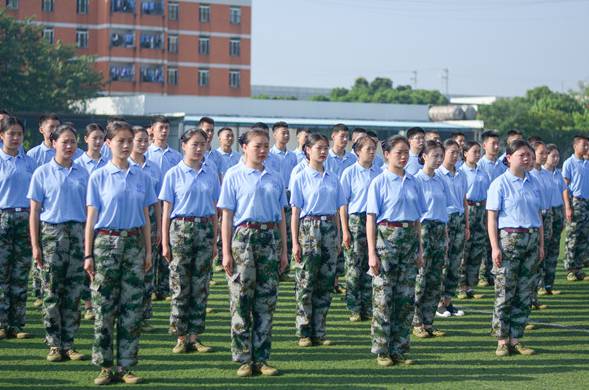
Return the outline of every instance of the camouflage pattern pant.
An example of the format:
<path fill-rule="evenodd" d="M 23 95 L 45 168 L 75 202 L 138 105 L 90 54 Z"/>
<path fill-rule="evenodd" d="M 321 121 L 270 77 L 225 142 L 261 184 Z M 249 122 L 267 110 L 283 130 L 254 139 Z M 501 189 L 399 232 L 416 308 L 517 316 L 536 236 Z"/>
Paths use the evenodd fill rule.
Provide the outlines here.
<path fill-rule="evenodd" d="M 35 260 L 31 258 L 31 270 L 30 275 L 32 282 L 32 289 L 33 297 L 37 299 L 43 299 L 43 283 L 42 279 L 41 270 L 37 268 Z"/>
<path fill-rule="evenodd" d="M 296 302 L 297 306 L 296 321 L 296 336 L 301 337 L 321 338 L 325 337 L 326 318 L 331 304 L 331 295 L 334 285 L 336 273 L 337 251 L 337 226 L 333 220 L 323 221 L 307 219 L 301 219 L 299 229 L 299 240 L 302 252 L 301 261 L 296 267 Z"/>
<path fill-rule="evenodd" d="M 486 238 L 485 243 L 485 250 L 486 254 L 481 261 L 479 272 L 479 280 L 485 280 L 492 284 L 493 280 L 493 272 L 492 274 L 493 265 L 491 251 L 490 239 L 488 234 L 487 225 L 487 215 L 485 211 L 484 225 L 485 227 L 485 234 Z"/>
<path fill-rule="evenodd" d="M 290 272 L 292 263 L 292 235 L 290 234 L 291 230 L 291 224 L 292 208 L 289 206 L 285 208 L 286 225 L 287 233 L 287 253 L 288 265 L 286 269 L 284 270 L 283 274 L 287 276 Z M 288 195 L 288 199 L 290 199 L 290 195 Z M 289 194 L 289 192 L 286 193 Z"/>
<path fill-rule="evenodd" d="M 136 364 L 143 311 L 145 246 L 143 233 L 125 237 L 121 236 L 96 235 L 94 245 L 94 257 L 95 277 L 91 284 L 92 302 L 96 317 L 94 327 L 94 338 L 92 358 L 93 363 L 101 367 L 107 368 L 113 366 L 116 358 L 118 367 L 128 368 Z M 116 357 L 112 346 L 116 344 Z"/>
<path fill-rule="evenodd" d="M 564 224 L 564 220 L 563 207 L 554 207 L 552 210 L 552 233 L 550 239 L 545 242 L 545 258 L 543 262 L 543 279 L 542 283 L 544 288 L 548 289 L 552 289 L 554 284 L 556 271 L 560 248 L 561 235 Z M 546 224 L 543 229 L 547 229 Z"/>
<path fill-rule="evenodd" d="M 373 277 L 373 316 L 371 329 L 372 339 L 371 353 L 398 356 L 409 351 L 412 320 L 414 313 L 415 284 L 417 269 L 415 262 L 418 252 L 419 244 L 417 230 L 412 226 L 405 228 L 390 228 L 383 226 L 378 226 L 377 241 L 377 251 L 381 264 L 379 276 Z"/>
<path fill-rule="evenodd" d="M 550 242 L 552 238 L 553 234 L 553 224 L 554 214 L 552 208 L 551 208 L 542 213 L 542 219 L 544 235 L 543 235 L 545 247 L 546 249 L 546 243 Z M 532 304 L 538 304 L 538 289 L 544 285 L 544 262 L 539 264 L 532 291 Z"/>
<path fill-rule="evenodd" d="M 502 251 L 502 267 L 494 267 L 493 271 L 495 278 L 495 301 L 492 325 L 493 330 L 498 339 L 519 338 L 523 337 L 524 329 L 529 317 L 532 298 L 532 291 L 535 287 L 536 277 L 540 263 L 538 257 L 539 234 L 537 230 L 531 233 L 508 233 L 501 229 L 500 234 L 500 243 Z"/>
<path fill-rule="evenodd" d="M 80 314 L 79 308 L 81 291 L 85 280 L 85 273 L 83 267 L 83 246 L 84 224 L 77 222 L 68 222 L 60 224 L 52 224 L 42 223 L 41 230 L 41 243 L 43 259 L 43 266 L 41 273 L 43 284 L 43 322 L 46 334 L 46 344 L 50 347 L 54 347 L 66 350 L 73 348 L 74 337 L 79 328 Z"/>
<path fill-rule="evenodd" d="M 589 200 L 572 197 L 573 216 L 572 223 L 566 223 L 565 234 L 565 254 L 564 267 L 567 272 L 578 272 L 582 270 L 583 264 L 587 259 L 589 255 Z"/>
<path fill-rule="evenodd" d="M 25 321 L 28 281 L 31 264 L 31 248 L 29 238 L 28 225 L 29 211 L 17 212 L 0 212 L 0 329 L 19 331 L 25 326 Z"/>
<path fill-rule="evenodd" d="M 448 232 L 448 243 L 443 274 L 443 296 L 446 298 L 452 298 L 456 293 L 460 277 L 460 264 L 463 258 L 465 242 L 465 214 L 454 213 L 449 216 L 447 228 Z"/>
<path fill-rule="evenodd" d="M 349 228 L 351 236 L 351 243 L 350 248 L 344 250 L 346 269 L 346 307 L 353 313 L 357 313 L 367 317 L 371 316 L 372 310 L 372 279 L 367 273 L 369 268 L 368 263 L 368 254 L 366 230 L 366 215 L 349 214 Z"/>
<path fill-rule="evenodd" d="M 155 267 L 152 266 L 145 274 L 145 281 L 144 296 L 143 298 L 144 302 L 143 317 L 143 321 L 151 319 L 153 314 L 152 303 L 152 294 L 155 290 L 154 281 L 155 283 Z M 152 259 L 159 250 L 159 246 L 157 242 L 157 226 L 154 211 L 155 213 L 155 208 L 153 206 L 149 208 L 150 212 L 151 229 Z"/>
<path fill-rule="evenodd" d="M 474 288 L 478 282 L 479 270 L 482 262 L 487 256 L 487 230 L 485 224 L 485 203 L 479 206 L 471 205 L 467 206 L 469 211 L 470 240 L 465 241 L 464 255 L 460 271 L 461 276 L 460 281 L 460 286 L 461 290 L 466 290 L 470 288 Z"/>
<path fill-rule="evenodd" d="M 446 247 L 446 224 L 435 221 L 423 221 L 421 231 L 421 237 L 423 245 L 423 256 L 424 266 L 418 270 L 415 286 L 415 312 L 413 320 L 413 325 L 432 325 L 434 320 L 435 314 L 442 291 L 443 279 L 442 277 Z"/>
<path fill-rule="evenodd" d="M 230 296 L 231 324 L 231 348 L 233 361 L 243 363 L 267 361 L 270 356 L 272 324 L 272 317 L 277 303 L 279 262 L 278 251 L 280 239 L 277 228 L 265 230 L 242 227 L 237 227 L 232 239 L 233 275 L 228 280 Z"/>
<path fill-rule="evenodd" d="M 177 336 L 196 335 L 202 334 L 205 329 L 206 308 L 209 290 L 209 282 L 211 270 L 211 261 L 214 231 L 213 222 L 192 222 L 175 219 L 171 222 L 170 233 L 170 242 L 172 254 L 172 261 L 170 265 L 170 288 L 172 295 L 170 322 L 170 328 L 175 330 Z"/>

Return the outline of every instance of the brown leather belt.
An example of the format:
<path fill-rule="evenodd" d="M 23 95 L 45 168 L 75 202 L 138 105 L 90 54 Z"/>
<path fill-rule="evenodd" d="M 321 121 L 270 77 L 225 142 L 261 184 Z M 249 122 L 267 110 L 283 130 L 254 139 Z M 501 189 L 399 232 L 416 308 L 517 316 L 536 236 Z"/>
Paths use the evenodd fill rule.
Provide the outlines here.
<path fill-rule="evenodd" d="M 248 228 L 258 230 L 271 230 L 278 227 L 278 223 L 272 222 L 263 223 L 253 222 L 245 222 L 237 226 L 238 227 Z"/>
<path fill-rule="evenodd" d="M 508 227 L 500 229 L 508 233 L 532 233 L 538 231 L 538 228 L 511 228 Z"/>
<path fill-rule="evenodd" d="M 378 225 L 393 228 L 407 228 L 413 226 L 414 224 L 413 222 L 409 222 L 405 221 L 406 222 L 401 221 L 397 222 L 398 221 L 393 221 L 383 220 L 378 223 Z"/>
<path fill-rule="evenodd" d="M 29 208 L 6 208 L 4 209 L 0 209 L 0 212 L 11 213 L 24 212 L 28 212 L 29 210 Z"/>
<path fill-rule="evenodd" d="M 105 235 L 121 237 L 130 237 L 137 236 L 141 234 L 141 229 L 139 228 L 135 228 L 133 229 L 122 230 L 102 229 L 98 229 L 96 232 L 97 235 Z"/>
<path fill-rule="evenodd" d="M 472 206 L 478 206 L 476 207 L 484 206 L 486 202 L 487 201 L 473 201 L 467 200 L 467 205 Z"/>
<path fill-rule="evenodd" d="M 334 215 L 308 215 L 302 218 L 303 220 L 320 221 L 333 221 L 334 217 Z"/>
<path fill-rule="evenodd" d="M 177 220 L 181 221 L 190 222 L 205 223 L 214 221 L 212 216 L 203 217 L 183 216 L 177 216 L 179 217 L 174 217 L 173 220 Z"/>

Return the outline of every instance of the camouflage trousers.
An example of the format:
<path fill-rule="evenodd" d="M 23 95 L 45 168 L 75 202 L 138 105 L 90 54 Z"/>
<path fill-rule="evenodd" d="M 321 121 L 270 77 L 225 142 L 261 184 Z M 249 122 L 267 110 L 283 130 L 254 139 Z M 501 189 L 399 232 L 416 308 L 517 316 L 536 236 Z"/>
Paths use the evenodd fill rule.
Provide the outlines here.
<path fill-rule="evenodd" d="M 578 272 L 582 270 L 584 262 L 588 260 L 589 254 L 589 200 L 573 197 L 572 199 L 573 215 L 572 222 L 567 222 L 565 229 L 565 252 L 564 267 L 567 272 Z"/>
<path fill-rule="evenodd" d="M 79 222 L 69 222 L 60 224 L 52 224 L 42 223 L 41 230 L 41 241 L 43 260 L 43 266 L 41 273 L 43 284 L 43 323 L 46 334 L 46 344 L 50 347 L 54 347 L 66 350 L 73 348 L 74 337 L 78 330 L 80 321 L 80 313 L 79 308 L 81 291 L 85 280 L 85 273 L 83 267 L 83 246 L 84 224 Z"/>
<path fill-rule="evenodd" d="M 324 221 L 304 218 L 300 221 L 299 232 L 299 240 L 302 254 L 300 263 L 296 264 L 296 303 L 297 307 L 296 320 L 296 335 L 300 337 L 323 338 L 326 333 L 326 319 L 331 303 L 331 296 L 334 285 L 336 273 L 337 249 L 337 227 L 335 222 L 331 219 Z"/>
<path fill-rule="evenodd" d="M 152 301 L 152 294 L 155 290 L 155 268 L 153 265 L 149 270 L 145 272 L 145 284 L 143 300 L 144 304 L 143 309 L 143 321 L 151 319 L 153 314 Z M 157 242 L 157 226 L 154 211 L 155 213 L 155 208 L 150 206 L 150 218 L 151 224 L 150 224 L 152 255 L 152 263 L 154 263 L 153 258 L 160 256 L 158 252 L 159 250 L 159 246 Z"/>
<path fill-rule="evenodd" d="M 292 264 L 292 235 L 290 234 L 291 230 L 291 226 L 292 208 L 289 206 L 285 207 L 285 211 L 287 238 L 287 253 L 288 265 L 284 272 L 282 273 L 287 276 L 290 272 Z M 291 195 L 288 195 L 289 200 Z M 286 193 L 289 194 L 289 192 Z"/>
<path fill-rule="evenodd" d="M 209 281 L 211 270 L 211 264 L 214 229 L 213 222 L 192 222 L 175 219 L 171 222 L 170 235 L 170 242 L 172 254 L 172 261 L 170 265 L 170 288 L 172 295 L 170 322 L 170 329 L 175 330 L 176 336 L 197 335 L 202 334 L 205 329 L 206 309 L 209 290 Z"/>
<path fill-rule="evenodd" d="M 449 214 L 449 218 L 447 226 L 448 234 L 448 242 L 446 256 L 443 273 L 443 284 L 442 293 L 445 298 L 452 298 L 456 293 L 460 277 L 460 264 L 463 258 L 465 242 L 465 215 L 458 213 Z"/>
<path fill-rule="evenodd" d="M 543 232 L 544 232 L 543 236 L 544 240 L 545 250 L 546 252 L 546 243 L 550 242 L 552 238 L 553 234 L 553 224 L 554 214 L 552 208 L 550 208 L 542 213 Z M 532 294 L 532 304 L 538 304 L 538 289 L 544 285 L 543 281 L 544 279 L 544 261 L 538 265 L 537 272 L 533 285 Z"/>
<path fill-rule="evenodd" d="M 552 289 L 554 284 L 558 259 L 559 255 L 561 235 L 564 224 L 564 220 L 563 207 L 552 207 L 552 221 L 551 225 L 552 233 L 549 239 L 545 241 L 545 258 L 542 265 L 543 271 L 543 278 L 541 287 L 548 289 Z M 544 225 L 544 229 L 546 230 L 548 226 Z"/>
<path fill-rule="evenodd" d="M 487 230 L 485 224 L 485 207 L 484 202 L 480 206 L 472 205 L 468 205 L 469 214 L 470 240 L 465 241 L 464 254 L 460 270 L 460 286 L 461 290 L 466 290 L 470 288 L 474 288 L 478 282 L 479 272 L 481 264 L 487 256 L 487 245 L 488 241 L 487 234 Z"/>
<path fill-rule="evenodd" d="M 29 239 L 28 222 L 29 215 L 28 211 L 16 212 L 6 212 L 0 211 L 0 329 L 19 331 L 25 326 L 28 281 L 31 264 L 31 248 Z"/>
<path fill-rule="evenodd" d="M 415 284 L 417 268 L 415 263 L 419 247 L 419 242 L 416 228 L 412 226 L 405 228 L 391 228 L 380 225 L 377 231 L 377 253 L 380 259 L 381 266 L 379 275 L 373 278 L 373 316 L 371 329 L 372 341 L 371 352 L 375 354 L 395 355 L 401 355 L 409 351 L 412 319 L 414 314 Z"/>
<path fill-rule="evenodd" d="M 532 291 L 535 287 L 536 276 L 540 265 L 538 255 L 539 234 L 537 230 L 531 233 L 508 233 L 501 229 L 500 234 L 500 242 L 502 253 L 502 267 L 494 267 L 493 271 L 495 278 L 495 301 L 492 325 L 493 330 L 498 339 L 519 338 L 523 337 L 525 325 L 528 321 L 532 299 Z"/>
<path fill-rule="evenodd" d="M 232 239 L 233 273 L 231 278 L 227 277 L 230 294 L 231 328 L 231 348 L 233 361 L 242 363 L 257 362 L 264 362 L 269 359 L 271 347 L 272 319 L 277 302 L 279 262 L 278 252 L 280 237 L 277 229 L 256 229 L 244 227 L 237 227 Z"/>
<path fill-rule="evenodd" d="M 353 313 L 357 313 L 367 317 L 371 316 L 372 310 L 372 279 L 367 273 L 369 268 L 368 263 L 368 252 L 366 230 L 366 214 L 349 214 L 349 228 L 351 236 L 350 248 L 344 250 L 345 261 L 346 265 L 346 307 Z"/>
<path fill-rule="evenodd" d="M 446 244 L 446 224 L 438 221 L 423 221 L 421 227 L 421 237 L 423 245 L 423 258 L 424 266 L 419 269 L 417 274 L 415 286 L 415 312 L 413 320 L 413 325 L 432 325 L 434 320 L 435 314 L 442 291 L 443 281 L 443 270 L 445 258 Z"/>
<path fill-rule="evenodd" d="M 41 273 L 41 269 L 37 268 L 35 260 L 31 258 L 31 266 L 30 277 L 32 281 L 32 294 L 34 298 L 39 299 L 43 299 L 43 281 Z"/>
<path fill-rule="evenodd" d="M 139 340 L 143 311 L 145 244 L 143 235 L 141 230 L 136 235 L 122 236 L 96 235 L 94 243 L 94 257 L 95 277 L 91 284 L 92 304 L 95 312 L 94 337 L 92 360 L 95 365 L 106 368 L 113 366 L 116 358 L 117 365 L 124 368 L 130 367 L 136 364 L 139 344 Z M 113 349 L 116 344 L 116 356 Z"/>
<path fill-rule="evenodd" d="M 493 264 L 491 250 L 490 239 L 488 234 L 487 225 L 487 215 L 485 211 L 484 223 L 485 229 L 485 255 L 482 259 L 480 264 L 478 280 L 485 280 L 489 282 L 489 284 L 493 284 L 493 272 L 492 274 Z"/>

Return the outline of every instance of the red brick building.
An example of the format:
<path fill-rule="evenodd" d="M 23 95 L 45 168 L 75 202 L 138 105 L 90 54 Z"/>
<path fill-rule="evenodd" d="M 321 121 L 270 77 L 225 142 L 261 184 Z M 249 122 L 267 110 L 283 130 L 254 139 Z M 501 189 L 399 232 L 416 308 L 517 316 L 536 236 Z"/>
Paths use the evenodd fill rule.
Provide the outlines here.
<path fill-rule="evenodd" d="M 251 73 L 251 0 L 211 0 L 204 2 L 196 0 L 2 0 L 0 6 L 7 9 L 8 14 L 18 19 L 33 17 L 36 23 L 43 25 L 45 38 L 52 42 L 60 41 L 77 46 L 78 53 L 96 56 L 96 67 L 104 76 L 106 94 L 152 93 L 174 95 L 191 95 L 249 97 L 251 93 L 250 77 Z"/>

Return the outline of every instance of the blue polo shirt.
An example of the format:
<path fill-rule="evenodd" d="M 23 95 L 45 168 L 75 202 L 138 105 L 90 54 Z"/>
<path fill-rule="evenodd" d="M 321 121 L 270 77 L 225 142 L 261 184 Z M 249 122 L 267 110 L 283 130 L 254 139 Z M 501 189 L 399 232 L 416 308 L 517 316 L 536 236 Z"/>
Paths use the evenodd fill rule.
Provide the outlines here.
<path fill-rule="evenodd" d="M 303 159 L 293 168 L 289 182 L 288 189 L 292 191 L 294 179 L 297 175 L 299 173 L 306 168 L 309 164 L 308 160 L 304 159 Z"/>
<path fill-rule="evenodd" d="M 163 176 L 170 169 L 178 164 L 182 160 L 182 156 L 179 152 L 172 148 L 168 146 L 164 149 L 152 143 L 149 147 L 145 155 L 145 157 L 157 165 Z"/>
<path fill-rule="evenodd" d="M 149 176 L 150 180 L 151 179 L 155 195 L 159 194 L 161 187 L 163 177 L 159 168 L 151 161 L 146 158 L 143 164 L 139 164 L 130 157 L 129 156 L 128 161 L 130 165 L 136 166 Z"/>
<path fill-rule="evenodd" d="M 427 208 L 427 211 L 422 216 L 421 221 L 429 220 L 447 223 L 448 219 L 448 215 L 447 208 L 451 206 L 452 202 L 449 189 L 444 179 L 440 175 L 436 173 L 431 177 L 426 174 L 422 169 L 414 176 L 421 186 L 424 196 Z"/>
<path fill-rule="evenodd" d="M 75 162 L 85 169 L 90 176 L 94 171 L 99 169 L 106 165 L 108 161 L 101 156 L 98 160 L 93 160 L 87 153 L 83 153 L 80 157 L 75 160 Z"/>
<path fill-rule="evenodd" d="M 244 163 L 239 163 L 229 170 L 223 180 L 221 191 L 217 207 L 232 211 L 234 215 L 233 225 L 237 226 L 245 222 L 279 222 L 282 218 L 282 210 L 287 204 L 285 191 L 279 174 L 274 171 L 265 169 L 261 171 L 247 167 Z"/>
<path fill-rule="evenodd" d="M 102 144 L 101 151 L 100 151 L 102 159 L 103 159 L 106 161 L 110 161 L 112 158 L 112 152 L 109 146 L 105 143 Z"/>
<path fill-rule="evenodd" d="M 281 169 L 281 175 L 284 185 L 288 186 L 293 168 L 298 164 L 296 156 L 293 152 L 287 150 L 283 151 L 279 149 L 275 146 L 270 149 L 270 153 L 278 157 L 281 163 L 280 165 Z"/>
<path fill-rule="evenodd" d="M 550 184 L 548 187 L 548 191 L 551 191 L 549 196 L 551 204 L 549 205 L 552 207 L 559 207 L 563 206 L 563 193 L 566 188 L 566 184 L 564 180 L 561 171 L 557 167 L 554 171 L 550 171 L 543 167 L 542 171 L 547 173 L 550 178 Z"/>
<path fill-rule="evenodd" d="M 585 199 L 589 199 L 589 161 L 582 159 L 578 159 L 574 154 L 564 161 L 562 171 L 562 176 L 569 181 L 568 187 L 572 195 L 572 196 Z"/>
<path fill-rule="evenodd" d="M 503 160 L 498 158 L 496 161 L 491 161 L 485 154 L 479 161 L 477 165 L 488 177 L 490 183 L 507 170 L 507 167 L 503 164 Z"/>
<path fill-rule="evenodd" d="M 294 152 L 297 159 L 297 163 L 299 163 L 302 161 L 300 160 L 305 160 L 306 158 L 304 151 L 301 149 L 295 149 Z"/>
<path fill-rule="evenodd" d="M 44 142 L 34 147 L 27 152 L 27 155 L 34 159 L 38 167 L 47 163 L 51 161 L 55 156 L 55 149 L 52 147 L 47 147 Z M 80 157 L 83 153 L 82 149 L 76 148 L 76 149 L 73 155 L 74 160 Z"/>
<path fill-rule="evenodd" d="M 34 160 L 25 154 L 18 153 L 16 157 L 7 154 L 0 148 L 0 209 L 15 208 L 29 208 L 30 203 L 27 197 L 28 190 L 33 173 L 37 166 Z"/>
<path fill-rule="evenodd" d="M 232 150 L 230 153 L 225 153 L 220 147 L 217 150 L 221 158 L 221 164 L 218 168 L 224 176 L 229 168 L 235 165 L 240 161 L 241 157 L 240 153 Z"/>
<path fill-rule="evenodd" d="M 405 221 L 418 221 L 427 211 L 427 207 L 423 191 L 421 186 L 414 176 L 407 173 L 401 177 L 387 170 L 372 180 L 368 191 L 367 204 L 367 212 L 375 215 L 377 223 L 385 220 L 398 222 Z"/>
<path fill-rule="evenodd" d="M 551 174 L 544 170 L 532 169 L 529 173 L 536 183 L 539 188 L 542 198 L 541 206 L 542 210 L 548 210 L 551 206 L 552 201 L 550 188 L 552 185 L 552 181 Z"/>
<path fill-rule="evenodd" d="M 409 158 L 405 168 L 406 173 L 413 175 L 417 174 L 417 172 L 423 168 L 423 163 L 422 165 L 419 161 L 418 155 L 414 154 L 410 151 L 409 154 Z"/>
<path fill-rule="evenodd" d="M 343 171 L 340 181 L 345 201 L 348 205 L 348 214 L 361 213 L 366 213 L 366 206 L 368 190 L 371 181 L 382 172 L 382 171 L 373 164 L 370 168 L 364 168 L 357 162 Z"/>
<path fill-rule="evenodd" d="M 448 215 L 456 213 L 464 214 L 464 202 L 468 187 L 466 177 L 463 171 L 457 168 L 454 174 L 453 174 L 442 165 L 436 171 L 445 182 L 449 190 L 451 203 L 447 208 Z"/>
<path fill-rule="evenodd" d="M 465 175 L 467 183 L 467 188 L 466 199 L 470 201 L 477 202 L 486 200 L 487 196 L 487 191 L 489 187 L 490 183 L 488 176 L 478 167 L 472 168 L 468 167 L 467 164 L 463 164 L 460 169 Z"/>
<path fill-rule="evenodd" d="M 335 173 L 326 170 L 322 173 L 314 169 L 309 165 L 293 178 L 293 187 L 291 190 L 291 206 L 301 209 L 300 218 L 310 215 L 312 216 L 335 215 L 340 207 L 346 204 L 345 198 L 338 178 Z"/>
<path fill-rule="evenodd" d="M 34 172 L 29 188 L 27 197 L 41 204 L 42 210 L 40 216 L 41 221 L 52 224 L 58 224 L 71 221 L 80 222 L 85 222 L 86 218 L 86 193 L 89 176 L 86 170 L 77 163 L 73 163 L 71 167 L 67 168 L 60 165 L 53 159 L 48 163 L 43 165 Z"/>
<path fill-rule="evenodd" d="M 357 160 L 356 156 L 353 153 L 346 151 L 343 156 L 339 156 L 330 148 L 328 157 L 324 164 L 326 171 L 330 171 L 335 174 L 339 178 L 343 172 L 344 169 L 354 164 Z"/>
<path fill-rule="evenodd" d="M 527 172 L 523 180 L 513 174 L 508 170 L 492 183 L 488 191 L 486 210 L 498 211 L 498 228 L 537 228 L 541 226 L 542 222 L 540 216 L 542 204 L 542 196 L 538 187 L 533 181 Z"/>
<path fill-rule="evenodd" d="M 144 208 L 148 207 L 157 202 L 151 179 L 136 166 L 131 164 L 125 172 L 110 162 L 101 169 L 99 169 L 90 175 L 86 202 L 87 206 L 95 207 L 98 211 L 98 218 L 94 228 L 117 229 L 130 229 L 145 226 Z"/>

